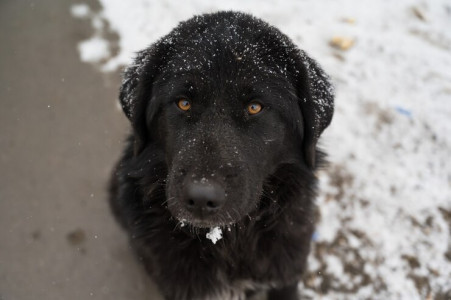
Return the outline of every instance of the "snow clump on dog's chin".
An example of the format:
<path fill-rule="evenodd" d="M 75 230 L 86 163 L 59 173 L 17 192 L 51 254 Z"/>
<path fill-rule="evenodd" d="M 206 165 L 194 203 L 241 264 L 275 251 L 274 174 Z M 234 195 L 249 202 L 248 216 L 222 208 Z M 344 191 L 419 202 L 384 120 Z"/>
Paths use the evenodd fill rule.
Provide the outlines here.
<path fill-rule="evenodd" d="M 212 227 L 208 233 L 206 234 L 206 238 L 211 240 L 213 243 L 214 244 L 221 239 L 222 239 L 222 231 L 220 227 Z"/>

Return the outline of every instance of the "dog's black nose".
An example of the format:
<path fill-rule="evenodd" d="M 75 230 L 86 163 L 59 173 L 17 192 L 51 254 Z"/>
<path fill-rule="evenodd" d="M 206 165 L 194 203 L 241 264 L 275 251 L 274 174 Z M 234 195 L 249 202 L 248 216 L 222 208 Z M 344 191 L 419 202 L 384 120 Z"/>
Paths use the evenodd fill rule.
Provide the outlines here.
<path fill-rule="evenodd" d="M 215 213 L 218 209 L 222 207 L 225 201 L 225 192 L 223 187 L 219 183 L 208 181 L 210 182 L 192 182 L 185 184 L 185 205 L 188 210 L 199 217 L 203 217 L 207 215 Z"/>

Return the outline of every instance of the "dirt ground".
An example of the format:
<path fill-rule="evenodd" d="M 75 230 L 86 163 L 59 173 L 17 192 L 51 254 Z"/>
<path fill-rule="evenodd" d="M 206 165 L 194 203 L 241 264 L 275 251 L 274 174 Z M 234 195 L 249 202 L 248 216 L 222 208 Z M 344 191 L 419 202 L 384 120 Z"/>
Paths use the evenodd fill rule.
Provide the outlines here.
<path fill-rule="evenodd" d="M 80 62 L 77 51 L 77 42 L 90 36 L 91 25 L 71 17 L 70 10 L 73 1 L 5 1 L 0 2 L 0 240 L 0 299 L 161 299 L 155 291 L 155 287 L 135 260 L 128 246 L 126 237 L 111 216 L 107 202 L 107 181 L 112 167 L 119 155 L 122 142 L 128 129 L 127 121 L 115 104 L 120 78 L 119 74 L 103 74 L 89 65 Z M 96 3 L 88 3 L 92 8 Z"/>

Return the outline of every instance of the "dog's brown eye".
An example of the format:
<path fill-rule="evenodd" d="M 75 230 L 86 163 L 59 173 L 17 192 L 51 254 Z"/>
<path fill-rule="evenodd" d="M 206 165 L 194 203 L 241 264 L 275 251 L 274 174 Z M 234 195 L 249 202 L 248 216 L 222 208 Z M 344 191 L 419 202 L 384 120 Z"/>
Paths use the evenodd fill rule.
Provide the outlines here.
<path fill-rule="evenodd" d="M 252 103 L 251 103 L 247 106 L 247 110 L 250 115 L 254 115 L 260 113 L 262 109 L 262 105 L 258 103 L 254 102 Z"/>
<path fill-rule="evenodd" d="M 180 109 L 184 111 L 188 111 L 191 107 L 191 103 L 186 99 L 180 99 L 177 104 L 177 105 Z"/>

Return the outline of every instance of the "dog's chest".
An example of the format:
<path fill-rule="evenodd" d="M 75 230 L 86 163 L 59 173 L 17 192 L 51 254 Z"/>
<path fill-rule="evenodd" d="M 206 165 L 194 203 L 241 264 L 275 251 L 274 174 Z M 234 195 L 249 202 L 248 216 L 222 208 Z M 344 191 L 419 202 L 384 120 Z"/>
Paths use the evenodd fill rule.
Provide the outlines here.
<path fill-rule="evenodd" d="M 224 285 L 220 290 L 206 298 L 209 300 L 221 300 L 225 299 L 234 300 L 244 300 L 248 299 L 246 296 L 246 291 L 265 291 L 275 287 L 277 287 L 277 283 L 273 282 L 269 282 L 265 283 L 256 281 L 252 279 L 242 279 L 233 281 L 230 285 Z"/>
<path fill-rule="evenodd" d="M 274 281 L 261 282 L 248 278 L 250 279 L 241 279 L 237 280 L 232 283 L 233 288 L 239 290 L 253 290 L 251 291 L 260 290 L 266 290 L 277 287 L 278 283 Z"/>

